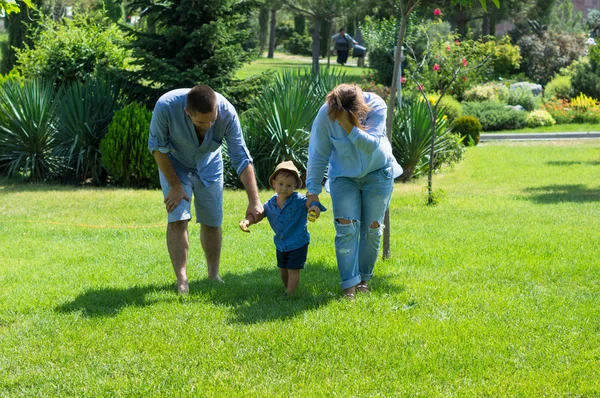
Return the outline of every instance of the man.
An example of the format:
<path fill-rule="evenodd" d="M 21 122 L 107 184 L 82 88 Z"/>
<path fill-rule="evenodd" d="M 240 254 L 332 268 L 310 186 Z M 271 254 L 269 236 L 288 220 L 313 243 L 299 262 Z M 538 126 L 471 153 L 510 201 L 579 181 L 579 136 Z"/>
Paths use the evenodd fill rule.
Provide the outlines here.
<path fill-rule="evenodd" d="M 334 41 L 334 46 L 337 53 L 337 63 L 344 65 L 347 61 L 350 49 L 356 44 L 358 44 L 350 35 L 346 34 L 344 29 L 341 28 L 338 33 L 332 36 L 332 40 Z"/>
<path fill-rule="evenodd" d="M 260 201 L 251 157 L 244 142 L 238 117 L 234 107 L 221 95 L 215 92 L 208 85 L 198 85 L 191 89 L 180 89 L 171 91 L 163 95 L 156 104 L 152 118 L 148 146 L 158 164 L 161 185 L 168 214 L 167 245 L 172 265 L 176 275 L 178 292 L 183 295 L 189 291 L 186 269 L 189 244 L 188 235 L 188 222 L 191 218 L 190 207 L 193 196 L 197 222 L 201 224 L 200 239 L 207 263 L 209 279 L 221 282 L 219 270 L 222 236 L 221 226 L 223 215 L 223 164 L 221 150 L 222 140 L 226 140 L 231 161 L 245 187 L 249 202 L 246 214 L 258 220 L 264 211 Z"/>

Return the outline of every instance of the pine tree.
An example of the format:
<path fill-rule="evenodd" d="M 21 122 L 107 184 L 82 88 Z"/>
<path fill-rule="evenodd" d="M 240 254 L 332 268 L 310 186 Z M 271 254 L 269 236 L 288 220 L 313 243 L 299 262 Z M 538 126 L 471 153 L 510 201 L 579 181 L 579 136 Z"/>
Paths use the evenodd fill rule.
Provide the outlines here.
<path fill-rule="evenodd" d="M 255 51 L 242 48 L 250 34 L 248 18 L 252 10 L 258 7 L 258 3 L 253 0 L 234 1 L 230 0 L 168 0 L 156 3 L 152 0 L 140 0 L 132 4 L 133 9 L 142 10 L 142 16 L 152 28 L 145 31 L 131 31 L 135 38 L 133 45 L 135 62 L 139 69 L 130 76 L 130 80 L 144 82 L 136 96 L 149 101 L 155 100 L 159 94 L 176 88 L 191 87 L 198 84 L 208 84 L 217 90 L 228 85 L 234 77 L 235 71 L 255 56 Z"/>

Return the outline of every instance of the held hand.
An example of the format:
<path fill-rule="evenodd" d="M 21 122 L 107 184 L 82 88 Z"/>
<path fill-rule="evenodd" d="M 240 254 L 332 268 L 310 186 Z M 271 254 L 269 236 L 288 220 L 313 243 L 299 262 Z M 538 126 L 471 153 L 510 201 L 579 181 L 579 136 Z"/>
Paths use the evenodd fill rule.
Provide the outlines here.
<path fill-rule="evenodd" d="M 250 202 L 247 208 L 246 215 L 246 219 L 250 220 L 250 224 L 256 223 L 263 219 L 264 217 L 264 210 L 263 205 L 259 202 Z"/>
<path fill-rule="evenodd" d="M 320 214 L 320 208 L 317 206 L 311 206 L 308 211 L 308 220 L 312 222 L 314 222 L 319 218 Z"/>
<path fill-rule="evenodd" d="M 307 200 L 306 205 L 306 207 L 310 210 L 311 207 L 315 207 L 310 205 L 314 202 L 318 202 L 320 203 L 318 195 L 311 194 L 306 196 Z"/>
<path fill-rule="evenodd" d="M 242 231 L 245 232 L 250 233 L 249 226 L 251 223 L 248 219 L 244 219 L 239 222 L 239 226 Z"/>
<path fill-rule="evenodd" d="M 189 202 L 190 198 L 186 195 L 181 184 L 177 187 L 171 187 L 167 195 L 164 200 L 165 205 L 168 212 L 172 213 L 182 200 L 183 198 Z"/>

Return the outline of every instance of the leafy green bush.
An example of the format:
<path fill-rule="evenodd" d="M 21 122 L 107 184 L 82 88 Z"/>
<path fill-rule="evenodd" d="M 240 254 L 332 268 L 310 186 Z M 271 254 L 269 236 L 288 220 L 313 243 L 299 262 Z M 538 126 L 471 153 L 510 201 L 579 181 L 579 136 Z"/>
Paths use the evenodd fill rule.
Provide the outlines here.
<path fill-rule="evenodd" d="M 507 130 L 523 128 L 526 124 L 527 112 L 514 110 L 503 103 L 497 102 L 468 102 L 463 105 L 463 115 L 475 116 L 480 121 L 483 131 Z"/>
<path fill-rule="evenodd" d="M 541 101 L 539 97 L 533 94 L 530 90 L 522 88 L 518 88 L 516 89 L 512 89 L 502 94 L 500 99 L 510 105 L 514 106 L 518 105 L 522 106 L 525 110 L 530 111 L 537 109 L 541 106 Z"/>
<path fill-rule="evenodd" d="M 449 95 L 445 95 L 441 100 L 440 105 L 443 109 L 445 115 L 447 116 L 449 123 L 451 123 L 458 118 L 462 116 L 462 104 L 457 100 L 453 97 Z"/>
<path fill-rule="evenodd" d="M 572 88 L 571 77 L 567 76 L 557 75 L 546 85 L 544 92 L 544 97 L 550 99 L 569 99 Z"/>
<path fill-rule="evenodd" d="M 403 102 L 402 106 L 395 110 L 392 137 L 393 154 L 405 172 L 399 178 L 404 182 L 428 172 L 430 149 L 432 133 L 432 125 L 426 102 L 422 99 L 410 102 Z M 446 159 L 450 162 L 453 158 L 450 154 L 456 152 L 455 144 L 456 140 L 450 129 L 447 116 L 442 111 L 437 114 L 436 127 L 436 134 L 434 154 L 434 171 L 442 166 L 441 159 Z M 446 154 L 450 155 L 444 158 Z"/>
<path fill-rule="evenodd" d="M 372 77 L 377 84 L 382 84 L 386 86 L 390 86 L 392 81 L 394 64 L 393 55 L 393 49 L 396 44 L 398 29 L 395 18 L 377 20 L 367 16 L 364 23 L 360 26 L 366 46 L 369 50 L 369 65 L 374 71 Z"/>
<path fill-rule="evenodd" d="M 227 84 L 222 87 L 219 92 L 227 98 L 234 106 L 238 113 L 242 113 L 250 108 L 250 104 L 256 96 L 260 96 L 264 88 L 271 84 L 274 78 L 272 71 L 267 71 L 260 74 L 254 75 L 242 80 L 234 79 L 230 80 Z"/>
<path fill-rule="evenodd" d="M 294 32 L 290 38 L 283 43 L 285 51 L 291 54 L 303 55 L 310 56 L 312 53 L 312 38 L 307 35 L 301 35 L 296 32 Z"/>
<path fill-rule="evenodd" d="M 490 82 L 485 84 L 473 87 L 465 92 L 463 96 L 464 101 L 470 102 L 497 101 L 508 93 L 509 89 L 502 85 L 495 83 Z"/>
<path fill-rule="evenodd" d="M 550 113 L 544 110 L 536 110 L 528 114 L 526 124 L 527 122 L 527 127 L 531 127 L 550 126 L 556 124 L 555 120 Z"/>
<path fill-rule="evenodd" d="M 52 84 L 35 79 L 26 81 L 23 86 L 16 80 L 9 80 L 0 87 L 0 167 L 7 176 L 15 176 L 20 175 L 33 180 L 45 180 L 53 177 L 63 169 L 64 163 L 62 158 L 56 154 L 57 146 L 56 133 L 57 135 L 56 104 Z"/>
<path fill-rule="evenodd" d="M 575 75 L 571 78 L 572 86 L 571 95 L 573 96 L 582 93 L 595 98 L 600 98 L 600 69 L 595 61 L 588 62 L 579 63 L 575 69 Z M 592 47 L 599 47 L 597 44 Z"/>
<path fill-rule="evenodd" d="M 135 102 L 114 113 L 113 119 L 108 128 L 108 132 L 100 143 L 100 149 L 102 162 L 106 167 L 108 173 L 116 183 L 136 187 L 158 186 L 158 169 L 154 158 L 148 149 L 148 138 L 152 112 Z"/>
<path fill-rule="evenodd" d="M 479 120 L 475 117 L 471 116 L 462 116 L 454 121 L 452 128 L 453 132 L 457 133 L 463 138 L 463 142 L 466 146 L 471 144 L 476 145 L 479 143 L 481 130 L 482 130 L 482 125 Z"/>
<path fill-rule="evenodd" d="M 452 167 L 457 164 L 463 159 L 465 150 L 464 138 L 459 134 L 455 134 L 453 131 L 449 136 L 447 142 L 447 147 L 445 151 L 443 151 L 436 155 L 435 159 L 434 168 L 437 169 L 446 166 Z"/>
<path fill-rule="evenodd" d="M 123 47 L 127 41 L 123 32 L 114 24 L 106 25 L 98 22 L 83 14 L 75 14 L 74 19 L 64 18 L 59 21 L 55 21 L 50 18 L 44 20 L 38 32 L 33 38 L 33 47 L 26 46 L 17 52 L 18 62 L 17 68 L 22 75 L 28 78 L 40 78 L 56 80 L 57 84 L 67 83 L 104 70 L 125 68 L 130 52 Z"/>
<path fill-rule="evenodd" d="M 58 137 L 62 150 L 62 154 L 67 157 L 69 166 L 75 173 L 61 176 L 65 179 L 72 180 L 74 176 L 78 182 L 90 180 L 95 184 L 105 183 L 106 177 L 105 170 L 101 162 L 101 154 L 99 148 L 100 142 L 106 134 L 114 113 L 124 105 L 124 99 L 121 82 L 101 75 L 88 78 L 83 82 L 75 81 L 65 87 L 61 94 L 59 109 L 60 128 Z"/>

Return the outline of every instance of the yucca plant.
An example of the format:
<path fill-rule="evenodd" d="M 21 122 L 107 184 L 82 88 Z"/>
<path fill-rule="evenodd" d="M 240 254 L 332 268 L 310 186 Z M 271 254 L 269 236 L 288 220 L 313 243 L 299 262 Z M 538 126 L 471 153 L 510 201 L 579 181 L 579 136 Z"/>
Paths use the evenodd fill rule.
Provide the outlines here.
<path fill-rule="evenodd" d="M 32 180 L 45 180 L 51 178 L 61 171 L 64 165 L 64 159 L 57 155 L 56 151 L 58 143 L 56 139 L 57 130 L 56 113 L 56 102 L 52 84 L 39 80 L 30 80 L 23 83 L 12 79 L 5 82 L 0 88 L 0 166 L 5 174 L 12 177 L 19 175 Z"/>
<path fill-rule="evenodd" d="M 100 142 L 107 133 L 109 124 L 112 120 L 114 113 L 123 107 L 125 100 L 122 90 L 122 83 L 118 80 L 107 76 L 97 75 L 81 81 L 76 81 L 68 85 L 62 90 L 59 107 L 59 137 L 62 147 L 62 153 L 67 157 L 69 166 L 75 175 L 65 176 L 68 180 L 74 178 L 78 181 L 85 181 L 91 178 L 93 183 L 98 185 L 104 182 L 106 177 L 106 172 L 100 160 L 101 154 L 99 148 Z"/>
<path fill-rule="evenodd" d="M 427 105 L 424 100 L 418 99 L 410 103 L 406 102 L 395 110 L 392 137 L 393 154 L 404 170 L 401 179 L 404 183 L 428 171 L 432 132 L 432 124 Z M 449 125 L 443 109 L 438 112 L 436 124 L 437 132 L 435 141 L 434 164 L 436 164 L 435 157 L 448 151 L 453 142 Z"/>

